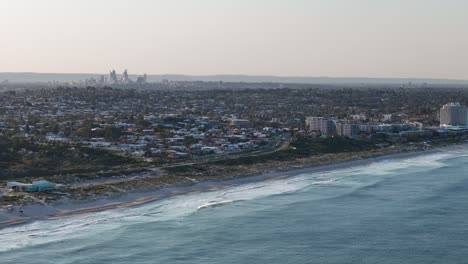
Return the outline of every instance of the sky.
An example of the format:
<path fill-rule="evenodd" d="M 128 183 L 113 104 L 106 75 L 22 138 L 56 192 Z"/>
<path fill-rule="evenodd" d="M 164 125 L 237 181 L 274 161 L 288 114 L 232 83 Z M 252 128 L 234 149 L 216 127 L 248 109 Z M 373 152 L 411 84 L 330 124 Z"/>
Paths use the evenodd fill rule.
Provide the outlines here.
<path fill-rule="evenodd" d="M 231 74 L 324 77 L 360 77 L 468 79 L 468 1 L 464 0 L 131 0 L 0 0 L 0 72 L 102 73 L 115 69 L 119 72 L 128 69 L 129 73 L 210 75 Z"/>

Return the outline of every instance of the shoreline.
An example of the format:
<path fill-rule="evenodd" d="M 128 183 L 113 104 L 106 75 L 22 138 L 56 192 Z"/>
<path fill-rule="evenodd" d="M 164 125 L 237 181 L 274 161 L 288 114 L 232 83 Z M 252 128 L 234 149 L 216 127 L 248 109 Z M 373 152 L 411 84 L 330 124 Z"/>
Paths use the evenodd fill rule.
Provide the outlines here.
<path fill-rule="evenodd" d="M 11 216 L 12 218 L 8 220 L 0 222 L 0 230 L 6 228 L 30 223 L 35 221 L 54 220 L 64 218 L 101 212 L 110 210 L 130 208 L 140 206 L 176 196 L 197 193 L 219 190 L 246 184 L 271 180 L 281 179 L 293 177 L 305 173 L 317 173 L 331 171 L 339 169 L 362 166 L 385 160 L 396 160 L 409 158 L 456 150 L 467 150 L 468 143 L 459 145 L 452 145 L 421 150 L 384 154 L 366 158 L 357 157 L 350 160 L 340 160 L 327 164 L 311 166 L 306 166 L 301 168 L 282 170 L 275 170 L 251 176 L 242 176 L 224 180 L 212 180 L 204 181 L 193 184 L 183 184 L 144 191 L 133 191 L 110 197 L 103 197 L 95 200 L 63 202 L 55 205 L 33 205 L 25 207 L 27 212 L 32 212 L 33 216 Z"/>

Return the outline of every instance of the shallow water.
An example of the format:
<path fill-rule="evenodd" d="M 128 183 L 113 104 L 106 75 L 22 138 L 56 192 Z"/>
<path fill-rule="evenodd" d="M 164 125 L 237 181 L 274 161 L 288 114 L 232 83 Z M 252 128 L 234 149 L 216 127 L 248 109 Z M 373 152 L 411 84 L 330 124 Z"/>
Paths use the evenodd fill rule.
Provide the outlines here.
<path fill-rule="evenodd" d="M 136 208 L 117 210 L 59 220 L 39 221 L 26 225 L 0 230 L 0 263 L 231 263 L 468 263 L 468 152 L 452 151 L 398 160 L 381 161 L 368 165 L 317 173 L 298 175 L 294 177 L 247 184 L 217 191 L 177 196 Z"/>

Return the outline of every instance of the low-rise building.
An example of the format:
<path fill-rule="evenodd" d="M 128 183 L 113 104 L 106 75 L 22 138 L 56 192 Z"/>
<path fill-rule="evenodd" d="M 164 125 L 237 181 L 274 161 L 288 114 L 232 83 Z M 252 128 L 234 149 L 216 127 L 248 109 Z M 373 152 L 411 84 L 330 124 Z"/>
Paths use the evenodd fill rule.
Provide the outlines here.
<path fill-rule="evenodd" d="M 8 187 L 15 191 L 22 192 L 41 192 L 55 190 L 56 186 L 56 184 L 48 181 L 42 180 L 40 181 L 35 181 L 31 184 L 16 182 L 9 182 L 7 183 L 7 187 Z"/>
<path fill-rule="evenodd" d="M 252 124 L 251 123 L 249 120 L 243 119 L 232 119 L 230 123 L 231 126 L 239 129 L 246 128 L 250 128 Z"/>

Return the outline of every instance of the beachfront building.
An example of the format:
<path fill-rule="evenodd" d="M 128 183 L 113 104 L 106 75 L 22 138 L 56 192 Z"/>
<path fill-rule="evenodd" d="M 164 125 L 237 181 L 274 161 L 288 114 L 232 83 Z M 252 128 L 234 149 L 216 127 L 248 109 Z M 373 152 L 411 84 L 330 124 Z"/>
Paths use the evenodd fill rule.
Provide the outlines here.
<path fill-rule="evenodd" d="M 9 182 L 7 183 L 7 187 L 8 187 L 15 191 L 22 192 L 41 192 L 55 190 L 56 186 L 56 184 L 48 181 L 42 180 L 40 181 L 35 181 L 31 184 L 16 182 Z"/>
<path fill-rule="evenodd" d="M 326 135 L 331 135 L 335 134 L 336 130 L 336 128 L 335 124 L 333 120 L 322 117 L 306 117 L 306 127 L 311 131 L 316 131 Z"/>
<path fill-rule="evenodd" d="M 338 136 L 346 137 L 351 138 L 356 138 L 358 135 L 360 131 L 360 129 L 359 125 L 355 124 L 349 124 L 341 123 L 337 123 L 336 126 L 336 132 Z"/>
<path fill-rule="evenodd" d="M 450 127 L 457 126 L 466 127 L 468 123 L 468 111 L 466 107 L 460 105 L 460 103 L 449 103 L 445 105 L 440 109 L 440 126 L 443 127 Z"/>

